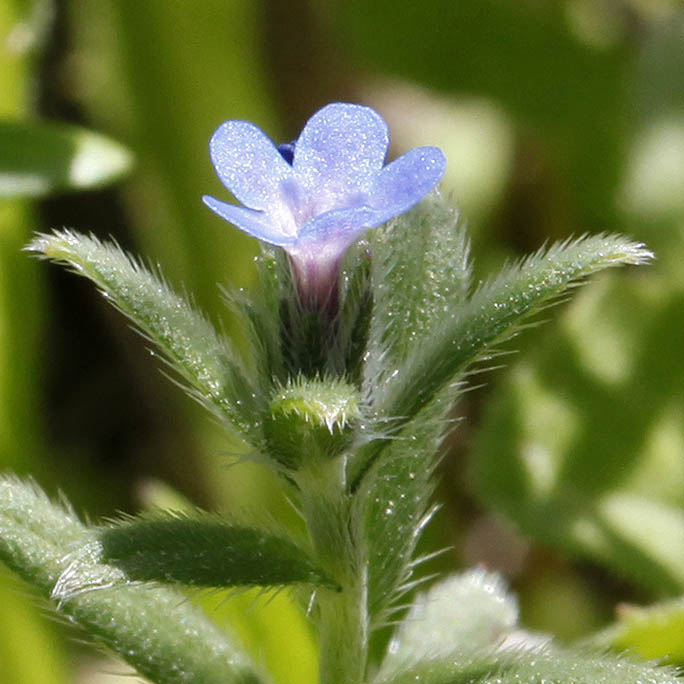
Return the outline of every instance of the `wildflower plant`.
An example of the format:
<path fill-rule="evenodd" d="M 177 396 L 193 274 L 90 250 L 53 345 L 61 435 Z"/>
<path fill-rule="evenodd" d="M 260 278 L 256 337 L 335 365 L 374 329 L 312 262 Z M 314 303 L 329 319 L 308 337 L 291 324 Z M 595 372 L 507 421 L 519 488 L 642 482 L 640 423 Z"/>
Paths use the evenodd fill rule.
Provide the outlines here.
<path fill-rule="evenodd" d="M 385 166 L 389 138 L 384 121 L 369 107 L 336 103 L 314 114 L 294 143 L 277 147 L 253 124 L 226 121 L 211 138 L 210 152 L 217 174 L 241 206 L 210 197 L 204 201 L 218 215 L 261 241 L 257 286 L 252 294 L 232 293 L 228 301 L 239 316 L 248 344 L 240 350 L 185 298 L 173 291 L 164 279 L 112 243 L 66 230 L 36 237 L 27 249 L 85 276 L 157 347 L 190 395 L 245 443 L 249 456 L 271 469 L 305 521 L 306 534 L 203 512 L 156 511 L 97 525 L 84 525 L 67 505 L 53 503 L 32 484 L 7 476 L 0 480 L 0 558 L 54 602 L 54 607 L 153 681 L 256 684 L 273 681 L 230 635 L 210 621 L 193 602 L 179 600 L 178 588 L 287 587 L 305 608 L 320 637 L 320 684 L 432 684 L 532 682 L 674 683 L 675 672 L 596 650 L 563 648 L 519 629 L 516 603 L 498 577 L 481 569 L 443 579 L 405 606 L 416 581 L 416 542 L 433 513 L 432 493 L 441 442 L 451 426 L 450 410 L 469 380 L 528 320 L 594 273 L 613 266 L 648 262 L 650 251 L 622 237 L 601 235 L 569 240 L 543 250 L 473 286 L 468 241 L 458 215 L 435 191 L 447 164 L 438 148 L 417 148 Z M 390 623 L 398 625 L 383 655 L 370 651 L 371 637 Z"/>

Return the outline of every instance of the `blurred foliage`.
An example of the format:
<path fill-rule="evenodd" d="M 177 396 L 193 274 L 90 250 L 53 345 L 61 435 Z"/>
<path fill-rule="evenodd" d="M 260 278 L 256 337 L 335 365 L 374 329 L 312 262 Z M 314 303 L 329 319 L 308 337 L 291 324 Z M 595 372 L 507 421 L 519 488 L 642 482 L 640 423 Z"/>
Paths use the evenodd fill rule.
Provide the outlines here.
<path fill-rule="evenodd" d="M 103 137 L 78 128 L 43 123 L 0 120 L 0 197 L 42 196 L 59 190 L 91 188 L 110 182 L 128 170 L 131 160 L 126 150 L 116 143 Z"/>
<path fill-rule="evenodd" d="M 2 467 L 34 474 L 47 489 L 64 488 L 77 505 L 99 515 L 134 509 L 141 484 L 150 474 L 161 477 L 199 504 L 229 509 L 259 507 L 297 524 L 257 466 L 225 467 L 237 450 L 147 364 L 144 345 L 85 288 L 19 253 L 33 231 L 63 226 L 114 238 L 163 266 L 169 281 L 192 292 L 213 320 L 232 329 L 216 283 L 250 286 L 253 243 L 208 213 L 199 198 L 220 188 L 207 158 L 207 140 L 217 125 L 228 117 L 253 120 L 275 138 L 290 139 L 305 117 L 327 101 L 353 99 L 374 105 L 390 122 L 396 154 L 419 143 L 443 146 L 451 164 L 444 188 L 468 218 L 480 267 L 536 248 L 547 239 L 606 230 L 627 232 L 656 250 L 659 261 L 646 272 L 611 275 L 587 287 L 571 307 L 552 312 L 561 322 L 527 335 L 508 371 L 489 377 L 490 387 L 470 394 L 446 464 L 454 476 L 450 502 L 430 543 L 481 550 L 460 552 L 459 562 L 477 563 L 496 545 L 502 567 L 513 544 L 509 532 L 479 537 L 480 508 L 462 484 L 535 541 L 515 564 L 514 581 L 539 630 L 559 625 L 547 587 L 572 586 L 578 617 L 571 637 L 586 634 L 617 600 L 643 603 L 684 593 L 684 364 L 684 271 L 684 13 L 678 0 L 512 0 L 325 2 L 309 0 L 148 1 L 114 0 L 5 0 L 0 7 L 0 116 L 24 127 L 44 118 L 97 131 L 130 149 L 137 163 L 129 179 L 109 189 L 52 198 L 37 205 L 0 199 L 0 453 Z M 31 599 L 3 581 L 0 628 L 23 645 L 0 650 L 0 682 L 76 682 L 63 666 L 66 652 L 52 625 L 42 623 Z M 300 643 L 301 673 L 315 672 L 315 651 L 299 606 L 281 594 L 266 606 L 246 595 L 210 611 L 220 623 L 227 611 L 243 639 L 256 650 L 268 621 L 272 629 L 259 656 L 274 664 L 283 681 L 294 681 L 289 643 Z M 607 641 L 654 658 L 683 651 L 670 635 L 682 632 L 668 602 L 660 613 L 620 612 L 619 630 Z M 25 657 L 42 631 L 44 661 Z M 628 616 L 658 616 L 659 633 Z M 570 562 L 543 547 L 571 554 Z"/>
<path fill-rule="evenodd" d="M 665 662 L 680 664 L 684 663 L 684 601 L 681 597 L 669 601 L 665 601 L 650 607 L 643 608 L 625 604 L 618 607 L 616 623 L 593 637 L 593 642 L 621 650 L 630 650 L 647 659 L 661 659 Z"/>
<path fill-rule="evenodd" d="M 632 577 L 658 594 L 672 595 L 684 591 L 684 375 L 683 357 L 684 331 L 672 325 L 684 317 L 682 297 L 635 275 L 629 282 L 604 279 L 578 295 L 555 330 L 536 346 L 534 357 L 517 363 L 488 406 L 474 449 L 473 472 L 479 494 L 518 523 L 523 530 L 550 545 L 580 551 L 596 557 L 623 576 Z"/>

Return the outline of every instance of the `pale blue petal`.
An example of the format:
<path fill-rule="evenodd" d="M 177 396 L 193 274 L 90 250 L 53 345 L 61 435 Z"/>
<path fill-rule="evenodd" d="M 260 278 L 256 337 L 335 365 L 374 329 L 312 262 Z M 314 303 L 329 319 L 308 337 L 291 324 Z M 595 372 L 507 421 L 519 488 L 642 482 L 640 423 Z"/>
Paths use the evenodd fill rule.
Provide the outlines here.
<path fill-rule="evenodd" d="M 388 212 L 393 216 L 403 213 L 415 205 L 426 195 L 435 188 L 442 178 L 446 169 L 446 158 L 440 149 L 435 147 L 420 147 L 412 150 L 397 159 L 387 166 L 376 176 L 374 185 L 368 198 L 368 203 L 378 210 Z"/>
<path fill-rule="evenodd" d="M 271 208 L 282 202 L 280 190 L 282 181 L 293 178 L 293 168 L 286 162 L 272 142 L 261 130 L 250 122 L 235 120 L 222 123 L 210 140 L 210 154 L 215 169 L 222 182 L 238 200 L 250 208 L 260 210 Z"/>
<path fill-rule="evenodd" d="M 292 236 L 285 235 L 277 230 L 278 224 L 271 221 L 266 213 L 226 203 L 209 196 L 203 196 L 203 202 L 217 214 L 246 233 L 262 241 L 279 246 L 284 246 L 292 244 L 294 240 Z"/>
<path fill-rule="evenodd" d="M 314 218 L 305 224 L 300 232 L 297 245 L 312 244 L 319 245 L 326 242 L 331 242 L 343 244 L 345 249 L 362 233 L 366 230 L 378 226 L 397 215 L 396 211 L 383 208 L 377 209 L 367 205 L 362 205 L 346 209 L 329 211 Z"/>
<path fill-rule="evenodd" d="M 413 207 L 439 183 L 446 168 L 446 160 L 440 149 L 432 147 L 415 148 L 385 167 L 376 177 L 370 195 L 353 207 L 325 212 L 307 222 L 300 231 L 298 243 L 318 243 L 330 240 L 345 242 L 347 246 L 359 235 L 368 229 L 376 227 Z"/>
<path fill-rule="evenodd" d="M 386 123 L 373 109 L 364 106 L 344 103 L 333 103 L 321 109 L 309 119 L 295 145 L 293 165 L 299 183 L 307 189 L 318 205 L 327 209 L 340 208 L 348 197 L 369 190 L 374 178 L 383 165 L 389 143 L 389 135 Z"/>

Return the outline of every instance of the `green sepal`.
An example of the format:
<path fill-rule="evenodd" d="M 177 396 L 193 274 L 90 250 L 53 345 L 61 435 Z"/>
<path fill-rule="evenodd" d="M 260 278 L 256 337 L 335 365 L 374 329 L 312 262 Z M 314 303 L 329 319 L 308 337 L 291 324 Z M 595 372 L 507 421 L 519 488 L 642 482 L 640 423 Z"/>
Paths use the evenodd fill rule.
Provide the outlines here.
<path fill-rule="evenodd" d="M 281 314 L 284 299 L 291 290 L 290 270 L 286 254 L 281 250 L 262 244 L 261 254 L 255 258 L 258 286 L 249 291 L 242 290 L 223 290 L 228 308 L 237 315 L 246 338 L 246 346 L 249 350 L 247 362 L 260 392 L 266 395 L 271 393 L 271 385 L 274 381 L 284 383 L 286 379 Z"/>
<path fill-rule="evenodd" d="M 81 128 L 48 122 L 0 120 L 0 197 L 38 197 L 61 191 L 95 188 L 116 180 L 127 172 L 132 164 L 132 157 L 129 151 L 118 143 L 102 135 Z"/>
<path fill-rule="evenodd" d="M 199 588 L 221 588 L 239 586 L 281 586 L 298 583 L 335 587 L 334 583 L 316 568 L 308 553 L 284 535 L 249 526 L 233 524 L 214 515 L 200 512 L 188 513 L 159 512 L 124 519 L 96 531 L 97 542 L 76 552 L 69 575 L 61 580 L 55 595 L 59 597 L 68 596 L 103 585 L 112 586 L 134 582 L 176 583 Z M 111 573 L 103 579 L 78 573 L 83 551 L 87 564 L 94 562 L 111 567 Z"/>
<path fill-rule="evenodd" d="M 175 293 L 161 276 L 147 270 L 139 261 L 127 254 L 116 243 L 104 243 L 96 238 L 67 230 L 37 236 L 28 246 L 27 250 L 71 267 L 77 273 L 93 281 L 109 302 L 134 322 L 145 336 L 160 349 L 168 363 L 184 380 L 190 394 L 215 415 L 237 429 L 243 439 L 258 446 L 262 439 L 261 421 L 263 394 L 258 392 L 241 368 L 232 346 L 192 304 L 188 299 Z"/>
<path fill-rule="evenodd" d="M 373 310 L 373 297 L 371 288 L 372 256 L 369 243 L 365 240 L 359 240 L 349 249 L 342 263 L 340 278 L 340 308 L 337 323 L 337 353 L 340 358 L 336 362 L 335 367 L 343 370 L 348 381 L 360 386 L 362 381 L 363 368 L 367 349 Z"/>
<path fill-rule="evenodd" d="M 248 656 L 220 629 L 183 595 L 167 587 L 141 586 L 130 583 L 115 586 L 106 582 L 118 569 L 98 562 L 95 554 L 88 555 L 87 551 L 97 549 L 99 544 L 97 532 L 84 526 L 68 506 L 55 504 L 31 482 L 23 482 L 13 477 L 0 476 L 0 560 L 47 598 L 57 599 L 55 610 L 112 650 L 149 680 L 162 684 L 181 684 L 190 680 L 207 684 L 258 684 L 263 681 L 251 664 Z M 75 592 L 68 595 L 59 592 L 59 587 L 77 569 L 81 576 L 89 576 L 93 585 L 99 577 L 100 590 Z"/>

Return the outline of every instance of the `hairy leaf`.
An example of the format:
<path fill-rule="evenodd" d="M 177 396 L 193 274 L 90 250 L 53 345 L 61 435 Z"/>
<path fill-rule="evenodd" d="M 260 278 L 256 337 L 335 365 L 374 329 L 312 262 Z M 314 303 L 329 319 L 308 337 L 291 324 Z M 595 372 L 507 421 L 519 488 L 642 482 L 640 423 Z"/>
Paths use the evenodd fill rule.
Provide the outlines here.
<path fill-rule="evenodd" d="M 480 569 L 475 569 L 439 582 L 423 595 L 418 597 L 390 643 L 387 655 L 376 678 L 377 684 L 406 684 L 417 681 L 423 684 L 535 684 L 548 681 L 557 684 L 674 684 L 677 675 L 674 670 L 654 667 L 621 657 L 584 649 L 573 650 L 556 648 L 546 636 L 529 633 L 518 628 L 518 605 L 498 576 Z"/>
<path fill-rule="evenodd" d="M 464 684 L 538 684 L 545 682 L 561 684 L 678 684 L 681 680 L 672 668 L 656 667 L 646 663 L 640 663 L 622 656 L 551 648 L 535 648 L 530 650 L 506 649 L 496 652 L 483 652 L 479 656 L 427 661 L 402 670 L 395 675 L 388 678 L 380 676 L 374 684 Z"/>
<path fill-rule="evenodd" d="M 457 213 L 434 193 L 410 212 L 399 217 L 386 228 L 375 232 L 372 243 L 373 312 L 370 324 L 369 341 L 364 373 L 366 395 L 373 395 L 375 385 L 381 385 L 411 365 L 415 356 L 419 355 L 423 346 L 431 344 L 434 328 L 465 303 L 470 283 L 469 244 Z"/>
<path fill-rule="evenodd" d="M 124 252 L 114 243 L 103 243 L 93 236 L 87 236 L 70 231 L 62 231 L 47 235 L 40 235 L 26 248 L 54 261 L 67 264 L 77 273 L 92 280 L 110 302 L 133 321 L 148 338 L 158 346 L 170 364 L 188 385 L 191 395 L 215 414 L 237 428 L 243 437 L 254 444 L 261 440 L 260 403 L 256 393 L 239 367 L 229 343 L 218 334 L 210 322 L 192 306 L 191 302 L 172 291 L 163 278 L 146 270 L 140 262 Z"/>
<path fill-rule="evenodd" d="M 373 405 L 380 414 L 408 418 L 424 405 L 442 388 L 454 382 L 469 365 L 485 356 L 492 346 L 501 343 L 513 334 L 520 323 L 554 301 L 569 288 L 595 272 L 622 264 L 642 264 L 653 256 L 643 245 L 633 243 L 622 237 L 598 235 L 560 243 L 527 258 L 519 264 L 508 268 L 495 278 L 481 286 L 465 304 L 447 312 L 441 321 L 434 323 L 429 344 L 418 345 L 409 367 L 386 377 L 373 394 Z"/>
<path fill-rule="evenodd" d="M 229 640 L 228 636 L 205 617 L 198 608 L 169 588 L 130 586 L 88 591 L 61 598 L 56 605 L 58 611 L 115 652 L 141 674 L 160 684 L 179 684 L 190 681 L 223 684 L 257 684 L 263 680 L 252 670 L 247 657 Z M 53 596 L 56 587 L 73 562 L 73 553 L 79 551 L 83 559 L 83 549 L 98 547 L 99 541 L 95 532 L 85 527 L 67 506 L 53 504 L 35 485 L 6 476 L 0 478 L 0 559 L 47 598 Z M 112 569 L 93 560 L 86 568 L 91 577 L 111 577 Z"/>
<path fill-rule="evenodd" d="M 112 566 L 112 575 L 104 579 L 94 578 L 94 588 L 103 581 L 108 585 L 145 581 L 168 583 L 176 582 L 195 587 L 268 586 L 302 583 L 334 585 L 316 568 L 306 552 L 284 536 L 257 528 L 232 524 L 214 515 L 197 512 L 188 514 L 157 513 L 126 519 L 96 531 L 97 543 L 89 545 L 83 558 L 76 552 L 70 573 L 59 581 L 59 596 L 67 596 L 88 589 L 93 578 L 79 572 L 84 559 L 86 569 L 94 562 Z"/>
<path fill-rule="evenodd" d="M 131 155 L 123 146 L 104 136 L 76 127 L 50 123 L 0 120 L 0 197 L 40 196 L 58 191 L 87 189 L 100 186 L 117 179 L 131 167 Z"/>
<path fill-rule="evenodd" d="M 355 522 L 359 528 L 359 538 L 363 540 L 368 567 L 368 610 L 372 620 L 377 623 L 387 619 L 392 607 L 405 591 L 412 573 L 412 556 L 421 531 L 429 519 L 428 502 L 433 490 L 433 471 L 437 461 L 438 449 L 445 431 L 447 413 L 451 404 L 451 397 L 448 393 L 424 409 L 396 435 L 380 442 L 384 448 L 373 464 L 363 476 L 355 500 Z"/>

